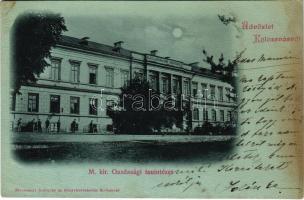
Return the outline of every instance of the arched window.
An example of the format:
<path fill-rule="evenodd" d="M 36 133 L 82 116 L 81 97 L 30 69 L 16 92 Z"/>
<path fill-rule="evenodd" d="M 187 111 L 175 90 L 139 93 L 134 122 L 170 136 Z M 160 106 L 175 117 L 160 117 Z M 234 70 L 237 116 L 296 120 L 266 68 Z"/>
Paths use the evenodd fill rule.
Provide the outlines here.
<path fill-rule="evenodd" d="M 193 120 L 199 120 L 199 112 L 198 108 L 194 108 L 193 113 Z"/>
<path fill-rule="evenodd" d="M 208 111 L 205 107 L 203 110 L 203 121 L 208 121 Z"/>
<path fill-rule="evenodd" d="M 225 121 L 224 116 L 225 118 L 224 114 L 224 110 L 220 110 L 220 121 L 223 122 Z"/>
<path fill-rule="evenodd" d="M 213 108 L 211 112 L 212 112 L 212 121 L 217 121 L 216 112 L 215 108 L 214 110 Z"/>

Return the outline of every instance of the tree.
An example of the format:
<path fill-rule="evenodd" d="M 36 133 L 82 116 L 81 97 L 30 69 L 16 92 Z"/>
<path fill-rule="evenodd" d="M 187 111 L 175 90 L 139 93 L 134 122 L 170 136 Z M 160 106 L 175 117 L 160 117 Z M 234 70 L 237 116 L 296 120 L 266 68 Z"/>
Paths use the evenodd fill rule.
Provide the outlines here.
<path fill-rule="evenodd" d="M 12 74 L 11 72 L 13 95 L 16 95 L 19 91 L 21 86 L 30 82 L 36 82 L 37 80 L 36 76 L 38 76 L 44 71 L 45 67 L 51 65 L 45 60 L 51 56 L 50 52 L 51 48 L 55 46 L 60 39 L 62 32 L 67 30 L 64 19 L 60 14 L 48 13 L 38 13 L 32 12 L 30 13 L 26 13 L 18 16 L 13 25 L 12 32 Z"/>
<path fill-rule="evenodd" d="M 174 124 L 178 127 L 182 127 L 183 118 L 185 111 L 178 109 L 178 105 L 175 105 L 173 99 L 169 98 L 161 98 L 160 93 L 156 91 L 151 89 L 149 82 L 142 80 L 136 78 L 131 80 L 127 86 L 122 87 L 122 91 L 119 97 L 119 102 L 117 106 L 112 107 L 108 107 L 107 113 L 111 117 L 113 121 L 113 125 L 115 129 L 115 133 L 122 134 L 150 134 L 156 131 L 160 132 L 161 128 L 171 128 Z"/>
<path fill-rule="evenodd" d="M 213 60 L 214 55 L 208 55 L 207 51 L 204 48 L 203 51 L 202 51 L 205 58 L 203 58 L 203 61 L 207 63 L 211 66 L 211 71 L 216 74 L 222 75 L 222 80 L 229 83 L 234 87 L 235 87 L 236 82 L 236 78 L 234 74 L 235 71 L 237 67 L 237 57 L 233 60 L 228 60 L 228 64 L 224 63 L 224 57 L 223 53 L 219 58 L 217 63 L 216 64 Z"/>

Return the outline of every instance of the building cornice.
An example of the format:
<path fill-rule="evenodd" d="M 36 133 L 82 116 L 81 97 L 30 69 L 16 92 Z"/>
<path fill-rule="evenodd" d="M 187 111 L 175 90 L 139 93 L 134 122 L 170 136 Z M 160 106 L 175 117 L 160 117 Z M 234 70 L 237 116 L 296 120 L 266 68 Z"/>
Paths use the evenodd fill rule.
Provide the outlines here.
<path fill-rule="evenodd" d="M 43 84 L 35 83 L 27 83 L 29 84 L 25 84 L 22 86 L 32 87 L 36 87 L 50 89 L 62 90 L 67 91 L 72 91 L 81 92 L 92 93 L 99 94 L 102 92 L 99 90 L 88 89 L 82 88 L 77 88 L 64 86 L 52 85 Z M 104 90 L 103 90 L 102 94 L 113 95 L 118 95 L 121 93 L 117 92 L 111 92 Z M 102 89 L 104 89 L 103 87 Z M 106 87 L 105 89 L 107 89 Z"/>
<path fill-rule="evenodd" d="M 131 57 L 124 56 L 118 55 L 110 54 L 106 52 L 98 52 L 91 50 L 82 49 L 80 48 L 67 45 L 58 44 L 54 47 L 56 48 L 60 47 L 59 48 L 71 50 L 76 51 L 83 53 L 89 54 L 100 55 L 113 58 L 117 58 L 123 60 L 130 61 Z"/>

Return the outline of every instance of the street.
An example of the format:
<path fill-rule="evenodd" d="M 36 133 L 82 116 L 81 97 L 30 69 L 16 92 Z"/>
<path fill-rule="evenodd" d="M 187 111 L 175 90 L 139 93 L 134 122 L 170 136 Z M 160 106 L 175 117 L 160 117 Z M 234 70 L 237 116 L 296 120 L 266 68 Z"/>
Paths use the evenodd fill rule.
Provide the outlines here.
<path fill-rule="evenodd" d="M 232 137 L 224 136 L 186 136 L 182 135 L 178 136 L 146 135 L 77 135 L 65 134 L 57 135 L 30 133 L 15 133 L 12 146 L 13 151 L 17 160 L 27 163 L 73 163 L 96 162 L 100 163 L 117 162 L 149 163 L 158 162 L 168 163 L 172 162 L 176 163 L 191 162 L 207 162 L 220 160 L 224 156 L 232 150 Z"/>

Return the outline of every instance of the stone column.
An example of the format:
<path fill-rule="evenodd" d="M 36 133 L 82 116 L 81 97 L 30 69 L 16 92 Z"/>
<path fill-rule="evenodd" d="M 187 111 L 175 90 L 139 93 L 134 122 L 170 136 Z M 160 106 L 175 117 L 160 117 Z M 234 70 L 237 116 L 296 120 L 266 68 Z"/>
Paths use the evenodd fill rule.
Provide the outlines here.
<path fill-rule="evenodd" d="M 173 83 L 172 78 L 173 78 L 172 74 L 169 74 L 169 80 L 170 94 L 174 93 L 173 92 L 173 89 L 172 84 L 173 86 L 172 81 Z"/>
<path fill-rule="evenodd" d="M 160 72 L 158 72 L 158 90 L 161 94 L 162 91 L 161 90 L 161 77 L 162 73 Z"/>

